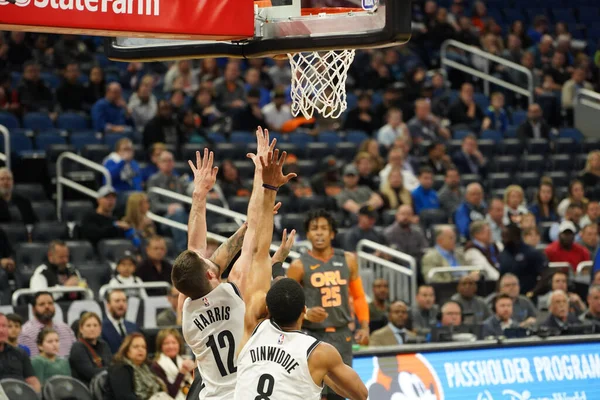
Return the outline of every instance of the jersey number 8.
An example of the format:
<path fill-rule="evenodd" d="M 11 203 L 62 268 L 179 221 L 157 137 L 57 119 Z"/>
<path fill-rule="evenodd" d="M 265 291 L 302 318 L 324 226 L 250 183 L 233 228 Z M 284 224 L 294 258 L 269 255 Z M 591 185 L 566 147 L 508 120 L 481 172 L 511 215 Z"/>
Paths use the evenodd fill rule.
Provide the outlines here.
<path fill-rule="evenodd" d="M 341 305 L 342 301 L 340 293 L 340 286 L 334 286 L 332 287 L 321 287 L 322 303 L 322 307 L 337 307 Z"/>
<path fill-rule="evenodd" d="M 257 391 L 258 395 L 253 400 L 270 400 L 270 397 L 273 393 L 275 381 L 273 376 L 269 374 L 264 374 L 260 376 L 257 387 Z"/>

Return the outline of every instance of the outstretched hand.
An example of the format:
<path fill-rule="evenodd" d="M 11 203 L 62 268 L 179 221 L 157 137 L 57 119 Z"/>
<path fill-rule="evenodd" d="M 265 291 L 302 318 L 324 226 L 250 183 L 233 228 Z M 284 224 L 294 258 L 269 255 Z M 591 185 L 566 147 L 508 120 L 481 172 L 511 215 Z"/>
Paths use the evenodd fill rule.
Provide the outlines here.
<path fill-rule="evenodd" d="M 278 188 L 297 176 L 295 173 L 290 173 L 286 175 L 283 174 L 283 167 L 288 153 L 284 151 L 280 158 L 278 149 L 275 149 L 274 152 L 269 151 L 266 157 L 260 156 L 259 158 L 262 169 L 262 176 L 264 185 L 269 185 L 273 187 Z"/>
<path fill-rule="evenodd" d="M 256 131 L 257 145 L 257 149 L 256 154 L 252 153 L 247 153 L 247 158 L 252 159 L 256 168 L 261 167 L 260 156 L 266 158 L 269 152 L 273 152 L 277 141 L 278 140 L 274 139 L 270 142 L 269 133 L 268 129 L 263 130 L 259 125 Z"/>
<path fill-rule="evenodd" d="M 291 232 L 288 238 L 287 229 L 284 229 L 282 237 L 282 241 L 281 244 L 275 253 L 272 258 L 273 262 L 284 262 L 289 254 L 294 244 L 295 234 L 296 236 L 296 231 L 294 228 Z"/>
<path fill-rule="evenodd" d="M 190 159 L 188 162 L 193 172 L 194 178 L 194 194 L 206 196 L 214 186 L 218 170 L 218 167 L 213 167 L 214 155 L 211 150 L 210 154 L 208 149 L 204 149 L 204 155 L 202 158 L 199 151 L 196 152 L 196 166 Z"/>

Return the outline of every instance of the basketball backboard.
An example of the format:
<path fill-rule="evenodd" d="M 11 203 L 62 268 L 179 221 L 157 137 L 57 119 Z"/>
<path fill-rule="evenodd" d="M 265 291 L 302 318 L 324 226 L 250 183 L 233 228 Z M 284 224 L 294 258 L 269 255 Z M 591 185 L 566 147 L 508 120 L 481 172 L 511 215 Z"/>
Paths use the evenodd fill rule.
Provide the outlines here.
<path fill-rule="evenodd" d="M 254 9 L 252 13 L 244 12 L 236 17 L 247 23 L 249 18 L 254 28 L 253 33 L 243 38 L 236 38 L 224 40 L 171 40 L 143 37 L 113 37 L 106 40 L 106 51 L 109 58 L 117 60 L 141 60 L 139 61 L 213 57 L 253 58 L 321 50 L 338 50 L 382 47 L 401 44 L 410 39 L 411 17 L 411 1 L 396 0 L 267 0 L 254 2 Z M 223 14 L 215 12 L 213 17 L 221 21 L 221 31 L 227 31 L 229 24 L 234 23 L 228 13 L 232 11 L 223 9 Z"/>

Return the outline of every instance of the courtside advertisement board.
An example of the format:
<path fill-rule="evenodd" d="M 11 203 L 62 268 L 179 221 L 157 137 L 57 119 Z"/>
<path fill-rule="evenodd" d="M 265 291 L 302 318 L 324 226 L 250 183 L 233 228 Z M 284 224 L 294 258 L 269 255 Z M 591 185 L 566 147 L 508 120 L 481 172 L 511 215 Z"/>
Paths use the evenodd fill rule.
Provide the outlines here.
<path fill-rule="evenodd" d="M 418 399 L 435 400 L 600 400 L 600 343 L 582 343 L 578 344 L 558 344 L 472 350 L 459 350 L 427 353 L 401 354 L 394 356 L 376 356 L 354 357 L 353 366 L 369 390 L 369 400 L 414 400 Z"/>

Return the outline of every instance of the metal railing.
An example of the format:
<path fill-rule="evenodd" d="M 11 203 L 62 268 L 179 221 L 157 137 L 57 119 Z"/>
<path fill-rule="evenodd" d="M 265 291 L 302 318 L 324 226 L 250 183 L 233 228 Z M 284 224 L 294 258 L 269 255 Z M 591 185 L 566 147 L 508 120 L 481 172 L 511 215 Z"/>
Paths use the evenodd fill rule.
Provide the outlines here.
<path fill-rule="evenodd" d="M 100 172 L 105 177 L 105 185 L 112 186 L 112 179 L 108 170 L 100 164 L 93 162 L 83 157 L 71 152 L 63 152 L 58 157 L 56 163 L 56 191 L 57 195 L 56 199 L 57 205 L 57 212 L 58 220 L 62 222 L 62 205 L 64 201 L 63 185 L 78 191 L 88 196 L 95 198 L 97 197 L 97 191 L 96 191 L 78 183 L 64 176 L 63 166 L 63 162 L 66 158 L 96 171 Z"/>
<path fill-rule="evenodd" d="M 572 269 L 571 264 L 567 262 L 549 262 L 548 264 L 548 268 L 555 269 L 559 269 L 568 268 L 570 272 Z"/>
<path fill-rule="evenodd" d="M 366 292 L 370 293 L 374 279 L 383 278 L 388 281 L 391 299 L 402 299 L 408 304 L 414 304 L 417 288 L 417 267 L 416 260 L 410 255 L 369 240 L 363 239 L 358 242 L 357 247 L 357 255 L 359 266 L 359 272 Z M 392 259 L 392 261 L 382 257 L 366 252 L 366 249 L 374 250 Z M 409 265 L 407 267 L 394 261 L 396 260 Z"/>
<path fill-rule="evenodd" d="M 575 99 L 573 103 L 574 123 L 575 128 L 582 132 L 584 136 L 594 138 L 599 138 L 600 134 L 598 133 L 597 124 L 600 108 L 600 94 L 591 90 L 584 89 L 577 90 Z"/>
<path fill-rule="evenodd" d="M 99 290 L 99 299 L 104 299 L 105 294 L 109 291 L 114 290 L 123 290 L 125 291 L 131 289 L 165 289 L 165 294 L 168 294 L 171 287 L 170 283 L 164 282 L 143 282 L 145 283 L 131 284 L 126 284 L 115 286 L 108 284 L 101 286 Z"/>
<path fill-rule="evenodd" d="M 52 294 L 59 293 L 69 293 L 78 292 L 84 295 L 85 299 L 92 300 L 94 299 L 94 294 L 92 290 L 88 288 L 76 287 L 52 287 L 44 290 Z M 19 298 L 23 296 L 34 295 L 40 290 L 26 289 L 17 289 L 12 295 L 11 301 L 13 306 L 17 306 Z"/>
<path fill-rule="evenodd" d="M 6 168 L 10 169 L 11 150 L 10 149 L 10 138 L 8 129 L 4 126 L 0 124 L 0 134 L 2 134 L 4 143 L 4 153 L 0 153 L 0 161 L 4 161 Z"/>
<path fill-rule="evenodd" d="M 578 264 L 576 270 L 576 276 L 580 276 L 584 275 L 581 273 L 585 270 L 583 269 L 590 268 L 590 274 L 594 264 L 594 262 L 592 261 L 583 261 Z"/>
<path fill-rule="evenodd" d="M 435 267 L 430 270 L 427 275 L 427 281 L 432 283 L 432 279 L 435 275 L 443 273 L 469 272 L 480 272 L 485 274 L 485 270 L 483 268 L 474 266 L 457 266 L 455 267 Z"/>
<path fill-rule="evenodd" d="M 491 83 L 524 96 L 528 98 L 528 104 L 534 103 L 534 81 L 532 72 L 519 64 L 515 63 L 482 50 L 474 46 L 470 46 L 466 44 L 455 40 L 450 39 L 443 42 L 440 51 L 441 67 L 451 67 L 472 75 L 484 81 L 484 94 L 489 97 L 490 93 L 489 84 Z M 489 70 L 490 68 L 490 62 L 496 63 L 522 73 L 526 75 L 528 84 L 526 89 L 504 80 L 491 75 Z M 457 48 L 484 60 L 484 71 L 473 68 L 448 57 L 448 47 Z"/>

